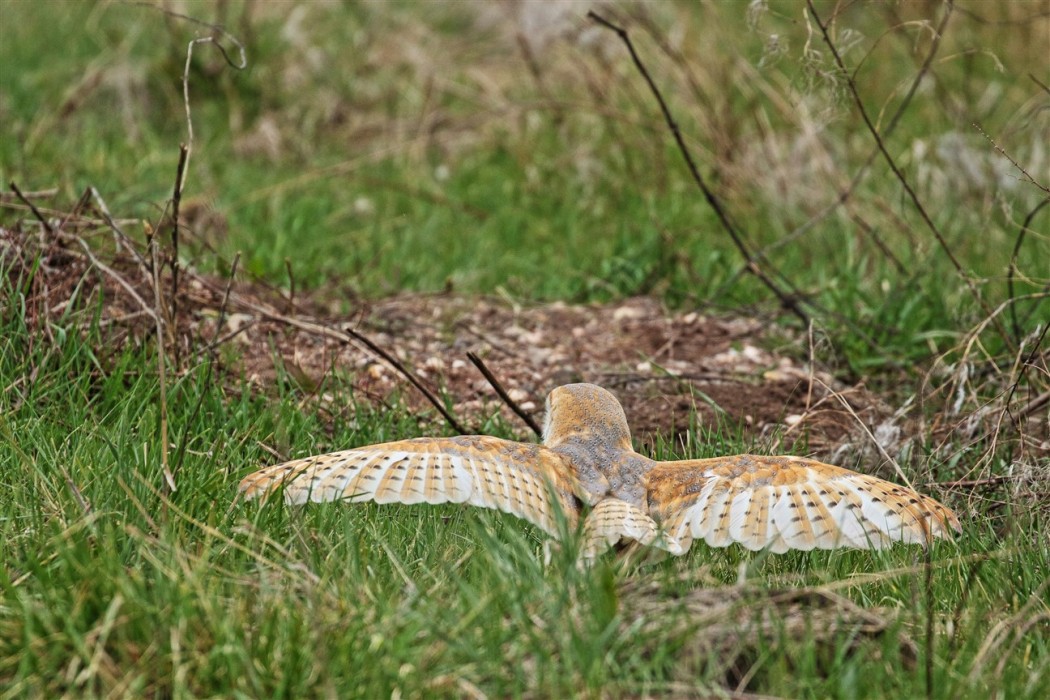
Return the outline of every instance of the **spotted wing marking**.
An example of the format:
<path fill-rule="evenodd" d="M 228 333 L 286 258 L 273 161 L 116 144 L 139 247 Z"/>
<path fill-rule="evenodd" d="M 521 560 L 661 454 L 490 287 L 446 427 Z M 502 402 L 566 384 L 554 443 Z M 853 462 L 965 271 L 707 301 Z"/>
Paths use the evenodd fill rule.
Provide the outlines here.
<path fill-rule="evenodd" d="M 676 540 L 666 535 L 655 521 L 640 509 L 622 500 L 614 498 L 607 498 L 600 501 L 593 509 L 584 521 L 583 544 L 580 554 L 581 560 L 590 561 L 622 540 L 635 541 L 644 545 L 653 545 L 676 555 L 682 554 L 684 550 Z"/>
<path fill-rule="evenodd" d="M 702 539 L 711 547 L 723 547 L 735 542 L 753 550 L 767 549 L 779 553 L 790 549 L 883 548 L 896 541 L 926 545 L 934 538 L 947 538 L 961 530 L 957 516 L 945 506 L 910 489 L 877 478 L 800 457 L 739 456 L 665 463 L 653 469 L 647 477 L 650 512 L 664 526 L 668 536 L 681 542 L 684 551 L 694 539 Z"/>
<path fill-rule="evenodd" d="M 512 513 L 538 526 L 551 535 L 558 536 L 557 510 L 561 511 L 571 529 L 577 520 L 576 484 L 565 458 L 543 446 L 518 443 L 485 436 L 462 436 L 453 438 L 424 438 L 381 444 L 310 457 L 264 468 L 245 477 L 238 487 L 246 499 L 265 498 L 282 488 L 285 501 L 292 504 L 337 501 L 417 504 L 463 503 Z"/>

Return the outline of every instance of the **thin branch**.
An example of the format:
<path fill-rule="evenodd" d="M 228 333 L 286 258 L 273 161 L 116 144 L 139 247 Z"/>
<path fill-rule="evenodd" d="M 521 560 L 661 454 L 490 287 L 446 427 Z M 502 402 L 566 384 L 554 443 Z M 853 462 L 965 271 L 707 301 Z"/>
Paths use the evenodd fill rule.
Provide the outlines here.
<path fill-rule="evenodd" d="M 1050 199 L 1045 199 L 1038 203 L 1027 216 L 1018 233 L 1009 266 L 1007 282 L 1008 297 L 1012 299 L 1015 295 L 1014 288 L 1014 279 L 1017 268 L 1016 262 L 1027 231 L 1033 219 L 1040 210 L 1049 203 Z M 1011 305 L 1010 309 L 1012 325 L 1016 341 L 1020 344 L 1022 335 L 1016 312 L 1016 307 Z"/>
<path fill-rule="evenodd" d="M 152 307 L 150 307 L 129 282 L 113 269 L 103 263 L 95 257 L 87 243 L 81 237 L 60 232 L 60 235 L 67 236 L 81 246 L 91 265 L 112 278 L 126 290 L 133 299 L 137 302 L 144 312 L 160 324 L 160 319 Z"/>
<path fill-rule="evenodd" d="M 462 435 L 469 433 L 429 389 L 424 386 L 420 380 L 395 357 L 366 337 L 353 329 L 348 327 L 343 329 L 346 334 L 366 346 L 373 352 L 381 357 L 411 382 L 442 415 L 452 428 Z"/>
<path fill-rule="evenodd" d="M 356 341 L 387 362 L 410 381 L 442 415 L 453 429 L 462 434 L 469 433 L 431 392 L 421 383 L 419 379 L 398 360 L 364 336 L 348 327 L 340 331 L 315 323 L 284 315 L 255 303 L 241 298 L 237 295 L 230 295 L 234 302 L 240 306 L 256 312 L 268 319 L 296 327 L 313 334 L 333 339 L 345 343 Z"/>
<path fill-rule="evenodd" d="M 947 0 L 940 23 L 933 33 L 930 48 L 919 70 L 911 84 L 908 91 L 897 110 L 891 118 L 883 134 L 888 136 L 895 128 L 903 115 L 906 108 L 916 93 L 923 78 L 928 72 L 936 55 L 949 20 L 955 8 L 954 0 Z"/>
<path fill-rule="evenodd" d="M 1050 86 L 1042 82 L 1038 78 L 1029 72 L 1028 77 L 1039 86 L 1042 90 L 1046 92 L 1050 95 Z"/>
<path fill-rule="evenodd" d="M 543 430 L 530 415 L 525 412 L 508 394 L 500 382 L 484 363 L 479 356 L 472 352 L 467 352 L 467 357 L 482 374 L 499 396 L 510 409 L 529 426 L 537 436 L 543 437 Z"/>
<path fill-rule="evenodd" d="M 635 49 L 626 30 L 612 23 L 593 11 L 589 11 L 587 16 L 600 25 L 616 33 L 625 44 L 636 67 L 646 81 L 660 108 L 692 177 L 747 264 L 748 270 L 760 280 L 779 300 L 784 308 L 790 311 L 806 325 L 809 321 L 809 317 L 799 306 L 797 299 L 793 298 L 781 289 L 762 269 L 737 230 L 730 220 L 720 201 L 710 189 L 701 176 L 681 133 L 681 131 L 660 91 Z"/>
<path fill-rule="evenodd" d="M 186 115 L 188 139 L 187 146 L 192 148 L 194 140 L 189 95 L 189 76 L 194 45 L 202 43 L 212 43 L 221 54 L 227 65 L 237 70 L 244 70 L 247 66 L 246 50 L 243 43 L 221 26 L 198 19 L 160 6 L 145 2 L 128 2 L 127 4 L 157 11 L 172 17 L 205 27 L 213 32 L 213 36 L 205 37 L 199 37 L 189 42 L 187 49 L 186 59 L 182 78 L 184 105 Z M 223 36 L 236 46 L 239 54 L 239 62 L 234 62 L 225 47 L 217 40 Z"/>
<path fill-rule="evenodd" d="M 49 235 L 54 233 L 54 229 L 37 208 L 20 190 L 14 181 L 9 182 L 10 188 L 20 200 L 30 209 L 33 214 L 43 226 L 45 230 Z"/>
<path fill-rule="evenodd" d="M 828 28 L 817 13 L 812 0 L 806 0 L 809 12 L 822 33 L 823 38 L 849 88 L 850 93 L 868 129 L 887 163 L 913 203 L 923 221 L 947 256 L 959 275 L 967 285 L 978 304 L 987 314 L 991 315 L 991 311 L 972 278 L 968 275 L 951 249 L 943 235 L 927 213 L 916 193 L 888 151 L 878 130 L 873 123 L 860 97 L 856 84 L 844 63 L 829 33 Z M 996 318 L 995 325 L 1005 343 L 1008 347 L 1011 343 L 1005 328 Z"/>
<path fill-rule="evenodd" d="M 130 253 L 135 259 L 146 281 L 153 279 L 150 264 L 127 235 L 113 218 L 104 199 L 95 187 L 89 186 L 89 190 L 97 211 L 113 233 L 115 243 Z"/>
<path fill-rule="evenodd" d="M 993 147 L 1015 167 L 1032 184 L 1050 196 L 1050 188 L 1038 182 L 1013 158 L 1001 147 L 995 141 L 977 122 L 971 124 L 991 143 Z"/>
<path fill-rule="evenodd" d="M 295 281 L 291 261 L 287 256 L 284 260 L 285 267 L 288 275 L 289 281 L 288 307 L 289 312 L 293 312 L 295 307 Z"/>
<path fill-rule="evenodd" d="M 170 269 L 172 274 L 171 297 L 171 318 L 175 319 L 177 310 L 178 275 L 179 267 L 179 221 L 180 207 L 185 178 L 185 171 L 189 150 L 187 144 L 180 144 L 180 149 L 172 200 L 171 231 L 172 250 L 170 264 Z M 174 349 L 176 366 L 178 366 L 178 350 L 177 345 Z"/>
<path fill-rule="evenodd" d="M 867 175 L 870 167 L 879 154 L 879 149 L 875 146 L 856 172 L 846 187 L 833 202 L 789 233 L 757 252 L 764 257 L 769 253 L 791 243 L 852 198 L 853 193 Z M 926 76 L 939 49 L 949 19 L 954 8 L 954 2 L 949 2 L 938 26 L 934 32 L 929 50 L 906 93 L 882 133 L 887 138 L 895 129 L 912 101 L 922 80 Z M 880 246 L 884 253 L 888 253 L 888 249 L 884 249 Z M 742 271 L 737 271 L 734 275 L 739 275 Z"/>
<path fill-rule="evenodd" d="M 1017 390 L 1023 380 L 1028 368 L 1034 366 L 1035 359 L 1039 353 L 1039 349 L 1050 328 L 1050 323 L 1045 323 L 1032 348 L 1025 359 L 1021 362 L 1017 378 L 1011 385 L 992 434 L 992 443 L 988 453 L 994 455 L 995 447 L 1003 420 L 1008 413 L 1013 417 L 1010 411 L 1010 405 Z M 1015 425 L 1020 424 L 1020 416 L 1014 419 Z"/>
<path fill-rule="evenodd" d="M 154 279 L 154 292 L 156 311 L 155 315 L 158 350 L 158 373 L 160 397 L 160 429 L 161 457 L 163 473 L 168 493 L 176 492 L 176 486 L 169 462 L 169 447 L 167 437 L 166 358 L 162 312 L 162 295 L 159 274 L 159 268 L 156 241 L 151 246 L 151 258 L 153 263 Z"/>
<path fill-rule="evenodd" d="M 978 479 L 968 479 L 943 482 L 937 482 L 937 486 L 945 488 L 965 488 L 970 489 L 983 486 L 996 486 L 1014 481 L 1015 478 L 1010 476 L 997 476 L 993 477 Z"/>

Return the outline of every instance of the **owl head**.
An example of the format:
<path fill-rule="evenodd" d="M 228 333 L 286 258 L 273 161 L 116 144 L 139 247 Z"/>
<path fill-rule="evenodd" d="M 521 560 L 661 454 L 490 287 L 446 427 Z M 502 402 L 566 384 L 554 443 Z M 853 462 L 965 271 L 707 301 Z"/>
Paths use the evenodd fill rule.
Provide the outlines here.
<path fill-rule="evenodd" d="M 605 447 L 631 450 L 630 432 L 624 411 L 617 399 L 608 391 L 594 384 L 578 383 L 560 386 L 551 391 L 546 400 L 546 414 L 543 432 L 543 443 L 549 447 L 556 447 L 568 441 L 583 442 L 595 442 Z"/>

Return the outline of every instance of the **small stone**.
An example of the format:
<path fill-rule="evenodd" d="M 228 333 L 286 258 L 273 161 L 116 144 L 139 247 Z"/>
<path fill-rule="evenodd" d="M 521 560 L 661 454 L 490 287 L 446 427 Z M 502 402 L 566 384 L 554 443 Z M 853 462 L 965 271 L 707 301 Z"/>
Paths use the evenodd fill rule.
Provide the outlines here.
<path fill-rule="evenodd" d="M 513 388 L 508 391 L 508 397 L 515 402 L 520 402 L 526 400 L 529 396 L 527 392 L 519 388 Z"/>
<path fill-rule="evenodd" d="M 640 308 L 629 306 L 622 306 L 614 310 L 613 315 L 613 319 L 617 321 L 641 319 L 647 315 L 645 310 Z"/>

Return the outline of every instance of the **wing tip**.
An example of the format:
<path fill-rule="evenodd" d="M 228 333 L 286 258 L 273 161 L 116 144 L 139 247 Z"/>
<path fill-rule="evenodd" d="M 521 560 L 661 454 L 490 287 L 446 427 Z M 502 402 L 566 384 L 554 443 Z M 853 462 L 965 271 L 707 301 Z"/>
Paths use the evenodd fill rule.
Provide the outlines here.
<path fill-rule="evenodd" d="M 290 482 L 296 475 L 286 468 L 284 464 L 259 469 L 242 478 L 238 484 L 237 490 L 241 497 L 246 501 L 258 500 L 264 502 L 283 485 Z"/>

